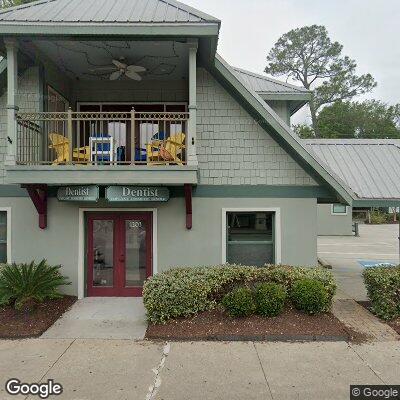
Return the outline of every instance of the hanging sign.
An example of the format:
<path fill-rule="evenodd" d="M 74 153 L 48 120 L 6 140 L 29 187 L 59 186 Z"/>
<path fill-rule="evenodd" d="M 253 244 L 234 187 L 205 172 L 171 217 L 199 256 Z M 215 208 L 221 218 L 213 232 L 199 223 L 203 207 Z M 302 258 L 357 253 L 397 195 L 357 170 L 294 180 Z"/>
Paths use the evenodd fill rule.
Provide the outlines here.
<path fill-rule="evenodd" d="M 99 198 L 99 187 L 95 185 L 87 185 L 83 186 L 67 186 L 59 187 L 57 193 L 57 197 L 59 201 L 67 201 L 74 202 L 72 201 L 83 202 L 97 202 Z"/>
<path fill-rule="evenodd" d="M 106 188 L 106 192 L 105 197 L 110 202 L 168 202 L 170 195 L 168 187 L 136 186 L 110 186 Z"/>

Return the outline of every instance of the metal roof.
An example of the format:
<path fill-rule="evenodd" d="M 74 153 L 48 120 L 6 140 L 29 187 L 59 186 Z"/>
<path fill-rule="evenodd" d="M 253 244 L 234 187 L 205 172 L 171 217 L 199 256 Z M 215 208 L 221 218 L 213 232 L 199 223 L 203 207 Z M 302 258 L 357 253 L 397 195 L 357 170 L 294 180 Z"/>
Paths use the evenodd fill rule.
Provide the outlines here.
<path fill-rule="evenodd" d="M 34 2 L 19 6 L 8 8 L 0 11 L 0 23 L 21 23 L 25 24 L 30 23 L 34 24 L 47 23 L 100 23 L 104 24 L 111 23 L 155 23 L 178 24 L 219 23 L 219 20 L 211 16 L 179 2 L 175 0 L 61 0 L 40 0 Z"/>
<path fill-rule="evenodd" d="M 400 140 L 388 140 L 372 139 L 368 140 L 358 139 L 312 139 L 310 140 L 304 140 L 306 146 L 342 180 L 350 187 L 360 200 L 368 199 L 379 200 L 396 200 L 400 199 Z"/>
<path fill-rule="evenodd" d="M 239 78 L 244 81 L 246 85 L 259 94 L 276 93 L 302 94 L 306 95 L 307 100 L 311 94 L 307 89 L 293 85 L 271 78 L 267 76 L 254 73 L 249 71 L 234 67 L 234 71 Z"/>

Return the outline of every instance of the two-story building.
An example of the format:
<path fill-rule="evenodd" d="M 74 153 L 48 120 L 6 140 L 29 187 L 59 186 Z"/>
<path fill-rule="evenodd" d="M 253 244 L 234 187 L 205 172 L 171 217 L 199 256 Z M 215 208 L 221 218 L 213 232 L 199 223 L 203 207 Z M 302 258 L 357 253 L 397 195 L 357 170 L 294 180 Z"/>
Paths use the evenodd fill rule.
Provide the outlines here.
<path fill-rule="evenodd" d="M 317 265 L 317 203 L 352 203 L 352 193 L 296 136 L 289 127 L 289 117 L 309 100 L 309 93 L 300 88 L 231 67 L 216 52 L 220 27 L 218 19 L 173 0 L 110 0 L 106 2 L 69 0 L 40 0 L 29 4 L 2 10 L 0 14 L 0 50 L 5 58 L 0 63 L 1 96 L 0 101 L 0 162 L 1 262 L 20 262 L 45 259 L 52 264 L 60 264 L 72 283 L 68 291 L 79 296 L 137 296 L 146 277 L 174 266 L 216 265 L 226 262 L 262 266 L 267 263 L 299 265 Z"/>

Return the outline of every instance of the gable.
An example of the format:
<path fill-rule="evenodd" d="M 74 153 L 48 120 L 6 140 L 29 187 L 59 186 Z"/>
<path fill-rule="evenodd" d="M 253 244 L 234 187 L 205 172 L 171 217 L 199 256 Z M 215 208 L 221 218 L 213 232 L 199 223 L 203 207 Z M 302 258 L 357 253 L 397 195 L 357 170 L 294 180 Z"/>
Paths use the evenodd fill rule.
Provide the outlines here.
<path fill-rule="evenodd" d="M 197 147 L 200 175 L 200 184 L 217 185 L 304 185 L 308 186 L 317 185 L 315 181 L 252 117 L 215 79 L 208 71 L 202 68 L 198 68 L 197 77 Z"/>

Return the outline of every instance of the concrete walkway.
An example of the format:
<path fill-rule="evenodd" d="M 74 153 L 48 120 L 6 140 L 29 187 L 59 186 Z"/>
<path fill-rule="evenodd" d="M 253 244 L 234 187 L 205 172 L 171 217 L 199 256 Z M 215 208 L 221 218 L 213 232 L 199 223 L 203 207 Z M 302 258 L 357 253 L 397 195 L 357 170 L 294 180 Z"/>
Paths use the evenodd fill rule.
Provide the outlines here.
<path fill-rule="evenodd" d="M 341 400 L 349 398 L 349 384 L 398 384 L 400 373 L 400 347 L 398 342 L 391 342 L 357 345 L 350 345 L 344 342 L 282 343 L 212 343 L 173 343 L 165 347 L 165 343 L 157 343 L 123 340 L 68 340 L 35 339 L 20 341 L 0 341 L 0 399 L 19 399 L 5 393 L 5 381 L 14 376 L 25 382 L 46 381 L 50 378 L 63 385 L 64 392 L 58 399 L 79 400 L 139 399 L 148 400 L 212 400 L 305 399 L 309 400 L 318 399 Z"/>
<path fill-rule="evenodd" d="M 358 261 L 374 260 L 398 262 L 398 225 L 360 225 L 360 237 L 348 236 L 330 236 L 318 238 L 318 256 L 329 263 L 332 267 L 332 271 L 338 284 L 338 288 L 333 308 L 334 315 L 347 326 L 365 335 L 375 341 L 386 341 L 399 340 L 399 335 L 388 325 L 383 323 L 377 318 L 356 302 L 368 300 L 367 294 L 362 276 L 363 268 Z"/>
<path fill-rule="evenodd" d="M 338 289 L 337 298 L 345 299 L 367 300 L 367 295 L 363 281 L 362 276 L 363 267 L 357 262 L 360 260 L 384 260 L 399 263 L 398 236 L 399 225 L 360 225 L 360 237 L 348 236 L 322 236 L 318 238 L 318 256 L 328 262 L 333 267 L 332 271 L 338 283 Z"/>
<path fill-rule="evenodd" d="M 361 333 L 367 337 L 374 341 L 382 342 L 400 340 L 400 337 L 394 329 L 381 321 L 353 299 L 335 299 L 332 309 L 333 314 L 343 323 L 354 330 Z"/>
<path fill-rule="evenodd" d="M 78 300 L 67 313 L 66 313 L 51 327 L 42 335 L 42 338 L 65 339 L 143 339 L 147 328 L 145 309 L 141 298 L 118 298 L 93 297 Z"/>

